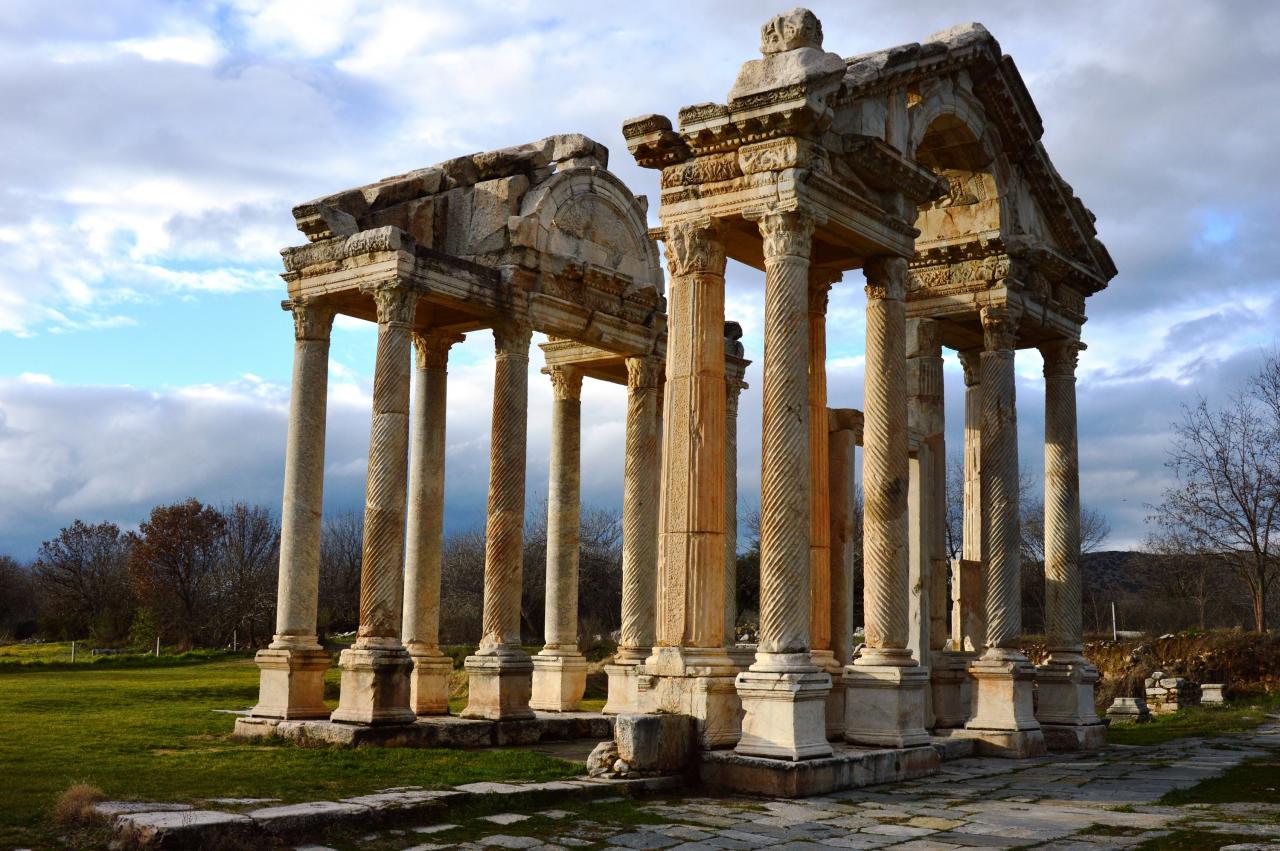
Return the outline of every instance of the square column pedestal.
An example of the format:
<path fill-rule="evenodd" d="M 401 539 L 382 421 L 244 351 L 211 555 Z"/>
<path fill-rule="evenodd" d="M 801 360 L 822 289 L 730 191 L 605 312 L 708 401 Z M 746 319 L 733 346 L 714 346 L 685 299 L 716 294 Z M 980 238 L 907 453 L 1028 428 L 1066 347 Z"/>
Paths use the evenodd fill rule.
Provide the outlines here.
<path fill-rule="evenodd" d="M 963 727 L 970 717 L 973 703 L 972 679 L 969 673 L 969 667 L 977 658 L 977 652 L 943 651 L 933 653 L 930 681 L 935 728 L 949 729 Z"/>
<path fill-rule="evenodd" d="M 825 720 L 826 736 L 829 741 L 843 741 L 846 719 L 846 689 L 842 680 L 843 667 L 836 660 L 832 650 L 816 650 L 811 652 L 812 663 L 821 670 L 827 672 L 831 678 L 832 686 L 825 699 Z"/>
<path fill-rule="evenodd" d="M 832 750 L 826 735 L 827 696 L 833 687 L 829 673 L 815 668 L 808 653 L 800 654 L 758 654 L 756 664 L 736 676 L 736 688 L 743 710 L 741 737 L 736 747 L 738 753 L 793 761 L 831 756 Z"/>
<path fill-rule="evenodd" d="M 287 648 L 268 648 L 256 652 L 255 662 L 261 671 L 259 702 L 250 712 L 250 716 L 291 720 L 325 718 L 330 714 L 323 701 L 324 675 L 331 663 L 330 655 L 320 647 L 303 649 Z"/>
<path fill-rule="evenodd" d="M 845 667 L 843 677 L 846 693 L 845 740 L 851 743 L 901 748 L 928 744 L 931 740 L 925 728 L 925 690 L 929 683 L 929 670 L 918 666 L 874 665 L 859 665 L 855 663 Z"/>
<path fill-rule="evenodd" d="M 665 712 L 692 716 L 695 720 L 695 731 L 700 749 L 732 748 L 739 740 L 741 733 L 740 715 L 743 709 L 733 680 L 738 670 L 722 648 L 670 647 L 654 647 L 653 655 L 636 668 L 636 688 L 637 702 L 641 713 Z"/>
<path fill-rule="evenodd" d="M 965 724 L 965 735 L 976 740 L 978 752 L 983 755 L 1016 758 L 1044 755 L 1046 751 L 1045 738 L 1033 710 L 1033 686 L 1036 674 L 1034 666 L 1018 653 L 1010 656 L 981 657 L 972 663 L 969 670 L 975 681 L 976 693 L 973 718 Z"/>
<path fill-rule="evenodd" d="M 543 651 L 532 658 L 532 687 L 529 705 L 531 709 L 555 712 L 577 711 L 585 690 L 588 663 L 582 655 L 575 653 L 550 653 Z"/>
<path fill-rule="evenodd" d="M 449 691 L 449 677 L 453 669 L 452 659 L 438 651 L 416 654 L 410 650 L 413 667 L 410 677 L 410 705 L 417 716 L 447 715 L 449 711 L 448 703 Z"/>
<path fill-rule="evenodd" d="M 1051 661 L 1036 668 L 1038 699 L 1036 718 L 1040 723 L 1046 747 L 1053 751 L 1091 751 L 1099 749 L 1105 744 L 1106 728 L 1097 715 L 1094 705 L 1094 687 L 1099 677 L 1098 671 L 1083 658 L 1078 661 Z"/>
<path fill-rule="evenodd" d="M 371 725 L 413 723 L 417 716 L 410 707 L 410 677 L 413 662 L 403 647 L 356 646 L 345 650 L 340 654 L 341 682 L 339 706 L 330 717 L 335 722 Z"/>
<path fill-rule="evenodd" d="M 474 655 L 466 658 L 464 667 L 468 675 L 469 699 L 461 717 L 493 720 L 517 720 L 534 718 L 535 714 L 529 705 L 531 696 L 533 664 L 529 656 L 522 652 L 508 654 Z"/>
<path fill-rule="evenodd" d="M 638 673 L 640 666 L 638 662 L 621 663 L 617 662 L 603 667 L 608 680 L 607 701 L 601 711 L 605 714 L 635 713 L 640 712 L 638 689 Z"/>

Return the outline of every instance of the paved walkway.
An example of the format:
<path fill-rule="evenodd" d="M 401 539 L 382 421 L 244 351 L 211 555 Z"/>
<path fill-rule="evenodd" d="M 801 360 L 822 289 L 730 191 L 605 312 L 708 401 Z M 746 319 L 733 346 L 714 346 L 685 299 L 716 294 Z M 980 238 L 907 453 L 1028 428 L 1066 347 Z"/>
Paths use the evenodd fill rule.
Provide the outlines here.
<path fill-rule="evenodd" d="M 448 849 L 573 849 L 702 851 L 706 849 L 845 849 L 891 848 L 918 851 L 970 848 L 1032 848 L 1066 851 L 1129 847 L 1157 839 L 1186 826 L 1257 838 L 1254 844 L 1236 847 L 1280 849 L 1280 805 L 1252 804 L 1161 806 L 1154 804 L 1168 791 L 1192 787 L 1248 759 L 1280 751 L 1280 725 L 1270 724 L 1250 733 L 1205 740 L 1181 740 L 1154 747 L 1112 747 L 1102 754 L 1051 757 L 1016 761 L 974 758 L 945 763 L 940 774 L 926 779 L 797 801 L 702 797 L 680 799 L 598 802 L 584 811 L 551 810 L 534 813 L 508 813 L 365 836 L 360 848 L 429 851 Z M 325 846 L 301 846 L 316 851 Z"/>

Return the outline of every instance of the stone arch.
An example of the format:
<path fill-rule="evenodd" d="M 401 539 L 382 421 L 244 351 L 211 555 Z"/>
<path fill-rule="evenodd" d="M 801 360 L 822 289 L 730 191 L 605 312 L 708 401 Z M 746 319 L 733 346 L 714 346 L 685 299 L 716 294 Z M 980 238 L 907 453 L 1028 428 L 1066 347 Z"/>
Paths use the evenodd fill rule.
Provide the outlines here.
<path fill-rule="evenodd" d="M 522 201 L 518 221 L 513 223 L 517 243 L 531 249 L 543 258 L 541 262 L 553 261 L 630 278 L 633 286 L 643 288 L 654 287 L 660 295 L 664 290 L 664 280 L 656 246 L 648 237 L 647 208 L 643 199 L 636 197 L 614 174 L 594 166 L 577 166 L 557 173 L 528 193 Z"/>

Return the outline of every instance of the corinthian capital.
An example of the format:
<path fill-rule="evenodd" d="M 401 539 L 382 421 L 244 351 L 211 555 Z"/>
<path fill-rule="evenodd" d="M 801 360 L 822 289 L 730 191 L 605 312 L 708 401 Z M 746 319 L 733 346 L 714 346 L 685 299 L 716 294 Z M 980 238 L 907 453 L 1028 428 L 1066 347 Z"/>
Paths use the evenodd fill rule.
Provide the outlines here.
<path fill-rule="evenodd" d="M 964 380 L 966 387 L 973 387 L 981 384 L 981 349 L 968 349 L 957 351 L 963 371 Z"/>
<path fill-rule="evenodd" d="M 1067 379 L 1074 380 L 1078 362 L 1079 352 L 1086 348 L 1085 344 L 1077 340 L 1064 339 L 1044 343 L 1039 347 L 1044 360 L 1044 375 L 1046 379 Z"/>
<path fill-rule="evenodd" d="M 531 326 L 528 322 L 517 320 L 507 320 L 494 325 L 492 330 L 494 335 L 496 355 L 500 358 L 522 358 L 528 361 L 532 330 Z"/>
<path fill-rule="evenodd" d="M 558 401 L 580 400 L 583 377 L 581 372 L 574 367 L 560 365 L 551 367 L 547 371 L 553 386 L 554 398 Z"/>
<path fill-rule="evenodd" d="M 647 357 L 630 357 L 625 360 L 628 377 L 627 385 L 629 391 L 635 391 L 643 389 L 656 389 L 660 382 L 664 365 L 663 361 L 654 355 Z"/>
<path fill-rule="evenodd" d="M 783 256 L 810 258 L 812 238 L 815 226 L 815 218 L 806 210 L 799 209 L 789 211 L 770 210 L 759 215 L 756 221 L 763 240 L 763 253 L 766 260 Z"/>
<path fill-rule="evenodd" d="M 447 365 L 449 349 L 455 344 L 463 341 L 466 337 L 461 334 L 433 331 L 423 333 L 414 333 L 413 339 L 416 355 L 417 368 L 421 370 L 428 369 L 446 369 Z"/>
<path fill-rule="evenodd" d="M 984 335 L 984 347 L 986 351 L 1013 351 L 1016 347 L 1018 332 L 1018 313 L 1007 308 L 988 307 L 981 309 L 981 319 Z"/>
<path fill-rule="evenodd" d="M 670 275 L 675 279 L 699 273 L 724 275 L 726 259 L 722 238 L 723 226 L 716 220 L 707 219 L 698 221 L 674 223 L 665 228 L 664 246 Z"/>
<path fill-rule="evenodd" d="M 870 258 L 864 264 L 863 270 L 867 282 L 865 289 L 868 298 L 881 299 L 904 300 L 906 295 L 908 272 L 908 261 L 904 258 L 893 256 L 879 256 Z"/>
<path fill-rule="evenodd" d="M 399 283 L 377 285 L 366 290 L 371 293 L 375 301 L 377 312 L 377 320 L 379 324 L 412 325 L 418 296 L 417 292 Z"/>
<path fill-rule="evenodd" d="M 291 311 L 294 321 L 296 340 L 305 340 L 325 341 L 329 339 L 335 314 L 331 307 L 313 297 L 299 297 L 282 303 L 282 308 Z"/>

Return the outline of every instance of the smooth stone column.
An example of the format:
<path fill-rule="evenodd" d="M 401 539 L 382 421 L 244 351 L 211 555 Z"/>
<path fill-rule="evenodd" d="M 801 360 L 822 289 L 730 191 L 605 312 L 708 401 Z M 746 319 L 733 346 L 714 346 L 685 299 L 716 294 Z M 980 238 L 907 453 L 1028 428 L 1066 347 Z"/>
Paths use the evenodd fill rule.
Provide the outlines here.
<path fill-rule="evenodd" d="M 411 334 L 417 293 L 402 285 L 381 285 L 371 291 L 377 307 L 378 333 L 374 379 L 360 590 L 360 623 L 355 644 L 340 655 L 341 678 L 339 706 L 331 717 L 332 721 L 363 724 L 410 723 L 417 717 L 410 705 L 410 676 L 412 661 L 401 641 L 409 428 Z"/>
<path fill-rule="evenodd" d="M 807 211 L 768 211 L 757 220 L 763 240 L 765 271 L 765 326 L 760 525 L 760 633 L 756 661 L 737 677 L 737 690 L 743 706 L 742 737 L 736 748 L 739 753 L 793 760 L 828 756 L 833 752 L 826 738 L 825 699 L 831 688 L 830 674 L 813 664 L 810 643 L 810 560 L 809 319 L 809 260 L 814 221 Z"/>
<path fill-rule="evenodd" d="M 662 448 L 661 533 L 655 647 L 644 665 L 638 693 L 643 710 L 690 714 L 696 721 L 698 738 L 702 747 L 723 747 L 737 742 L 739 706 L 732 679 L 737 670 L 724 648 L 725 484 L 725 447 L 724 254 L 720 224 L 709 219 L 666 225 L 664 243 L 670 272 L 664 418 Z"/>
<path fill-rule="evenodd" d="M 256 653 L 255 660 L 261 671 L 259 700 L 250 715 L 287 720 L 328 717 L 329 711 L 323 701 L 323 677 L 330 664 L 330 656 L 318 643 L 316 628 L 321 535 L 329 341 L 334 315 L 333 309 L 313 299 L 299 298 L 284 304 L 294 317 L 295 342 L 281 522 L 276 630 L 271 646 Z"/>
<path fill-rule="evenodd" d="M 623 491 L 622 605 L 620 642 L 613 664 L 604 667 L 608 678 L 608 699 L 603 710 L 606 714 L 639 711 L 636 668 L 652 653 L 655 640 L 655 622 L 660 474 L 660 417 L 659 388 L 663 363 L 659 357 L 627 357 L 628 391 Z"/>
<path fill-rule="evenodd" d="M 726 649 L 739 671 L 747 669 L 754 659 L 755 647 L 750 644 L 739 645 L 736 640 L 737 606 L 737 467 L 738 408 L 741 391 L 749 386 L 742 379 L 747 362 L 739 360 L 732 368 L 726 367 L 726 446 L 725 455 L 726 487 L 725 498 L 726 552 L 724 587 L 724 641 Z M 738 341 L 742 332 L 737 323 L 726 322 L 726 349 L 734 348 L 733 355 L 740 360 L 743 348 Z"/>
<path fill-rule="evenodd" d="M 953 566 L 952 592 L 954 601 L 951 644 L 954 650 L 973 654 L 974 659 L 986 645 L 985 542 L 985 509 L 982 492 L 981 458 L 982 440 L 982 381 L 981 350 L 972 349 L 958 352 L 966 387 L 965 398 L 963 519 L 961 557 Z"/>
<path fill-rule="evenodd" d="M 503 720 L 534 718 L 530 707 L 532 663 L 520 642 L 527 421 L 528 369 L 531 328 L 526 322 L 510 321 L 493 327 L 496 359 L 491 424 L 490 473 L 486 529 L 482 637 L 476 654 L 467 658 L 464 665 L 469 679 L 469 699 L 461 717 Z"/>
<path fill-rule="evenodd" d="M 449 679 L 453 661 L 439 649 L 440 589 L 444 533 L 443 526 L 446 419 L 447 366 L 449 347 L 465 339 L 460 334 L 432 332 L 413 335 L 417 374 L 411 407 L 411 443 L 406 553 L 404 581 L 403 640 L 414 666 L 410 679 L 410 703 L 417 716 L 448 715 Z"/>
<path fill-rule="evenodd" d="M 853 661 L 853 603 L 854 573 L 857 555 L 854 507 L 855 495 L 855 447 L 861 439 L 861 413 L 847 409 L 827 409 L 828 422 L 830 581 L 830 595 L 829 604 L 832 654 L 835 662 L 841 669 Z M 846 710 L 846 689 L 842 679 L 833 678 L 833 687 L 827 701 L 827 730 L 829 739 L 836 733 L 843 739 Z"/>
<path fill-rule="evenodd" d="M 1037 667 L 1038 706 L 1036 716 L 1041 723 L 1046 743 L 1051 750 L 1096 750 L 1105 743 L 1105 730 L 1094 708 L 1094 687 L 1099 674 L 1083 655 L 1081 611 L 1082 585 L 1080 566 L 1080 512 L 1075 373 L 1082 342 L 1062 339 L 1039 347 L 1044 359 L 1045 393 L 1045 578 L 1046 628 L 1049 657 L 1046 664 Z"/>
<path fill-rule="evenodd" d="M 973 656 L 948 649 L 947 613 L 951 597 L 945 553 L 946 497 L 945 400 L 941 325 L 940 321 L 920 318 L 907 320 L 907 365 L 909 422 L 924 438 L 918 460 L 918 469 L 913 469 L 913 487 L 918 474 L 921 491 L 918 501 L 913 501 L 913 526 L 912 547 L 919 547 L 916 572 L 927 576 L 927 612 L 922 610 L 919 645 L 922 649 L 920 657 L 930 670 L 930 687 L 926 694 L 928 726 L 950 728 L 962 726 L 968 720 L 971 691 L 967 668 Z M 918 510 L 922 525 L 917 529 L 914 514 Z"/>
<path fill-rule="evenodd" d="M 574 711 L 579 707 L 586 686 L 587 663 L 578 647 L 578 600 L 580 519 L 580 451 L 582 374 L 572 367 L 558 366 L 549 370 L 554 392 L 551 422 L 550 477 L 548 493 L 545 612 L 544 626 L 545 646 L 533 659 L 531 709 L 547 711 Z"/>
<path fill-rule="evenodd" d="M 864 500 L 864 540 L 863 545 L 865 646 L 843 675 L 847 687 L 846 740 L 854 743 L 902 747 L 928 743 L 928 735 L 924 728 L 924 690 L 929 677 L 908 648 L 911 591 L 908 540 L 908 412 L 906 378 L 906 303 L 907 260 L 896 257 L 876 257 L 865 264 L 867 303 L 863 462 Z"/>
<path fill-rule="evenodd" d="M 983 501 L 987 508 L 986 646 L 980 658 L 969 667 L 977 682 L 974 715 L 964 728 L 979 739 L 981 753 L 1017 757 L 1045 753 L 1044 737 L 1033 713 L 1032 696 L 1034 668 L 1019 649 L 1021 634 L 1021 581 L 1018 489 L 1019 485 L 1014 357 L 1018 331 L 1018 314 L 1006 308 L 984 308 L 981 313 L 985 340 L 982 361 L 983 412 L 981 461 Z"/>

